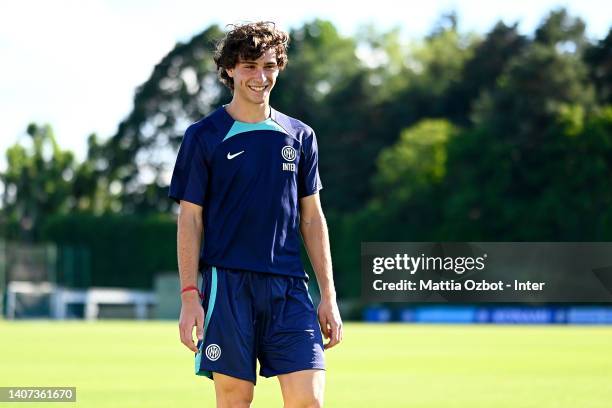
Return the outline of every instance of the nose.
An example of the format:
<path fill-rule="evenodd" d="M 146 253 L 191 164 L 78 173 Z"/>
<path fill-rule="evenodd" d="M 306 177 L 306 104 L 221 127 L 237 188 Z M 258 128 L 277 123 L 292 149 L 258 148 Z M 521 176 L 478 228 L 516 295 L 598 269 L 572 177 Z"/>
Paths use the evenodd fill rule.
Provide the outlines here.
<path fill-rule="evenodd" d="M 257 68 L 256 77 L 257 79 L 262 81 L 263 84 L 264 82 L 265 84 L 266 80 L 265 70 L 262 68 L 258 69 Z"/>

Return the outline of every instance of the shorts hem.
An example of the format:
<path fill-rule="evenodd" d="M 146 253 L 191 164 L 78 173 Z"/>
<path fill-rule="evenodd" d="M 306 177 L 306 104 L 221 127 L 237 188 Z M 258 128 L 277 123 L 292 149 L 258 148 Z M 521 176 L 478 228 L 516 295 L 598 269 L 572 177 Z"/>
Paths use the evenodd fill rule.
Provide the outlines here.
<path fill-rule="evenodd" d="M 235 378 L 243 380 L 248 381 L 256 385 L 256 375 L 255 377 L 247 376 L 249 375 L 238 374 L 230 370 L 216 369 L 204 369 L 201 371 L 206 371 L 210 373 L 210 376 L 206 375 L 206 377 L 214 381 L 214 373 L 217 373 L 229 376 Z"/>
<path fill-rule="evenodd" d="M 260 376 L 267 378 L 285 374 L 289 374 L 295 372 L 307 370 L 321 370 L 326 371 L 325 365 L 316 364 L 318 365 L 301 366 L 294 368 L 283 370 L 273 372 L 266 370 L 260 370 Z"/>

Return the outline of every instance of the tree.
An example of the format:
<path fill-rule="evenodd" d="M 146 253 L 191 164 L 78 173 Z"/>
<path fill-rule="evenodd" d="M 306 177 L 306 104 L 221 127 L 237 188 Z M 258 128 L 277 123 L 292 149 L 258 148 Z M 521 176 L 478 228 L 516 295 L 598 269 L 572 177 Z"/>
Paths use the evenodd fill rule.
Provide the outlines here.
<path fill-rule="evenodd" d="M 186 43 L 179 43 L 157 64 L 148 80 L 136 90 L 133 110 L 119 125 L 116 133 L 100 148 L 90 152 L 91 159 L 101 169 L 98 181 L 104 186 L 114 185 L 116 190 L 121 191 L 121 200 L 117 209 L 125 213 L 167 211 L 171 204 L 167 198 L 167 182 L 177 147 L 187 126 L 206 114 L 221 101 L 228 99 L 228 91 L 216 80 L 217 72 L 212 58 L 215 42 L 224 35 L 218 26 L 212 25 Z"/>
<path fill-rule="evenodd" d="M 606 37 L 586 49 L 584 58 L 585 62 L 588 66 L 591 81 L 594 83 L 598 98 L 599 103 L 604 104 L 612 104 L 612 27 Z"/>
<path fill-rule="evenodd" d="M 556 10 L 551 11 L 540 26 L 536 29 L 534 42 L 540 43 L 547 46 L 556 48 L 560 51 L 572 53 L 581 53 L 587 43 L 585 36 L 585 23 L 580 18 L 570 16 L 565 8 L 561 8 Z"/>
<path fill-rule="evenodd" d="M 538 29 L 535 40 L 524 47 L 522 51 L 511 59 L 498 79 L 495 87 L 481 94 L 473 111 L 474 126 L 449 146 L 449 165 L 452 169 L 445 183 L 448 192 L 444 213 L 441 234 L 449 239 L 500 240 L 558 240 L 562 237 L 578 239 L 585 236 L 574 224 L 576 214 L 583 218 L 588 215 L 584 207 L 566 200 L 569 184 L 577 183 L 571 190 L 577 190 L 578 178 L 566 172 L 576 161 L 587 160 L 579 166 L 588 168 L 589 159 L 575 157 L 580 145 L 572 136 L 582 135 L 584 123 L 593 115 L 595 108 L 594 92 L 587 75 L 587 70 L 578 51 L 558 46 L 565 41 L 581 42 L 581 24 L 563 12 L 553 12 Z M 585 196 L 590 195 L 589 191 L 584 191 Z"/>
<path fill-rule="evenodd" d="M 546 128 L 567 104 L 577 104 L 588 110 L 594 107 L 594 91 L 588 80 L 586 67 L 578 56 L 561 52 L 553 47 L 534 42 L 527 47 L 525 51 L 510 61 L 506 70 L 499 79 L 497 87 L 489 92 L 483 93 L 475 106 L 474 115 L 477 124 L 486 122 L 495 134 L 512 139 L 518 143 L 534 143 L 545 135 Z"/>
<path fill-rule="evenodd" d="M 325 105 L 324 100 L 331 92 L 349 82 L 360 69 L 360 63 L 355 53 L 355 41 L 351 38 L 341 36 L 331 22 L 315 19 L 314 21 L 306 23 L 301 27 L 290 31 L 290 43 L 288 51 L 289 62 L 285 70 L 280 76 L 273 93 L 271 103 L 280 110 L 300 119 L 318 129 L 324 122 L 321 117 L 324 110 L 328 110 L 329 106 Z"/>
<path fill-rule="evenodd" d="M 3 208 L 2 215 L 5 232 L 10 238 L 34 241 L 38 239 L 40 233 L 39 228 L 41 220 L 55 213 L 66 213 L 75 207 L 75 203 L 70 200 L 72 182 L 75 172 L 74 156 L 71 152 L 61 150 L 49 125 L 41 126 L 33 123 L 27 127 L 28 147 L 18 143 L 9 148 L 6 153 L 7 163 L 7 170 L 0 174 L 0 179 L 5 188 L 2 197 Z M 16 225 L 16 230 L 11 229 Z"/>
<path fill-rule="evenodd" d="M 375 221 L 380 235 L 386 240 L 410 240 L 415 241 L 433 239 L 436 231 L 434 227 L 439 221 L 444 202 L 441 187 L 447 176 L 448 166 L 447 150 L 459 131 L 445 119 L 426 119 L 403 131 L 396 143 L 382 150 L 377 159 L 377 172 L 373 180 L 375 197 L 369 204 L 366 211 L 370 214 L 369 218 Z"/>
<path fill-rule="evenodd" d="M 518 33 L 516 24 L 509 26 L 499 21 L 486 36 L 484 40 L 475 46 L 473 54 L 462 67 L 461 72 L 456 81 L 451 84 L 444 101 L 446 115 L 455 123 L 466 126 L 471 123 L 470 115 L 472 111 L 474 103 L 483 92 L 492 92 L 496 85 L 498 79 L 507 67 L 509 62 L 520 54 L 527 44 L 527 39 Z"/>

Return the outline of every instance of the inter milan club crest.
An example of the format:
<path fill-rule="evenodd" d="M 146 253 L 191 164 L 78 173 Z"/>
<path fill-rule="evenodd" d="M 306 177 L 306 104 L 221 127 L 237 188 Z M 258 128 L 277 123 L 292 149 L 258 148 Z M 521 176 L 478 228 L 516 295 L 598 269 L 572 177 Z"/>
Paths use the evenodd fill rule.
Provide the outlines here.
<path fill-rule="evenodd" d="M 286 161 L 282 163 L 282 170 L 287 171 L 296 172 L 296 167 L 295 163 L 286 163 L 295 161 L 297 154 L 296 150 L 290 146 L 284 146 L 281 151 L 282 158 Z"/>
<path fill-rule="evenodd" d="M 289 146 L 284 146 L 286 147 L 283 147 L 281 152 L 282 156 L 286 161 L 293 162 L 295 159 L 297 154 L 295 149 L 293 147 Z"/>
<path fill-rule="evenodd" d="M 216 344 L 211 344 L 206 347 L 205 353 L 207 358 L 212 361 L 215 361 L 219 359 L 221 355 L 221 348 Z"/>

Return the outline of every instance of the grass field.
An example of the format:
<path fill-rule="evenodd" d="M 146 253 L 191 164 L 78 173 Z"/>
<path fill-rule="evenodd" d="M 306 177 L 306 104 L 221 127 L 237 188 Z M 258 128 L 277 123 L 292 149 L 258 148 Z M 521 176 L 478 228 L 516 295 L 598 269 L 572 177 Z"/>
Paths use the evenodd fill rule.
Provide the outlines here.
<path fill-rule="evenodd" d="M 344 343 L 326 353 L 328 367 L 327 378 L 326 407 L 410 407 L 513 408 L 522 407 L 545 408 L 608 408 L 612 406 L 612 327 L 476 326 L 376 325 L 346 324 Z M 193 375 L 193 354 L 179 343 L 176 322 L 103 321 L 99 322 L 0 322 L 0 386 L 77 386 L 77 403 L 54 403 L 53 406 L 111 407 L 214 407 L 214 390 L 211 380 Z M 276 379 L 259 378 L 253 407 L 282 407 L 282 402 Z M 48 405 L 20 403 L 14 406 Z M 12 404 L 0 403 L 0 408 Z"/>

